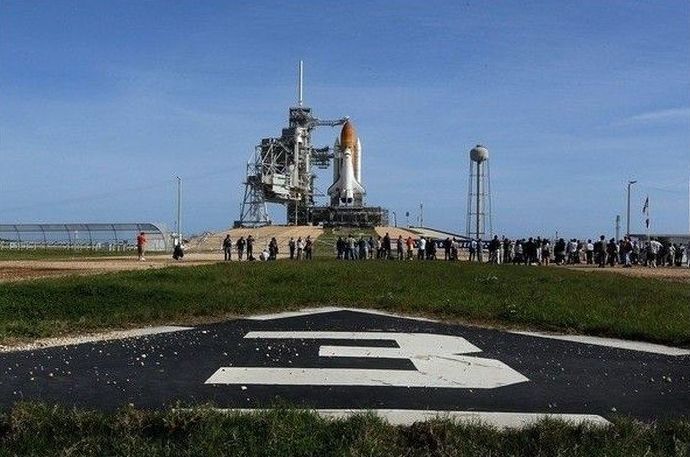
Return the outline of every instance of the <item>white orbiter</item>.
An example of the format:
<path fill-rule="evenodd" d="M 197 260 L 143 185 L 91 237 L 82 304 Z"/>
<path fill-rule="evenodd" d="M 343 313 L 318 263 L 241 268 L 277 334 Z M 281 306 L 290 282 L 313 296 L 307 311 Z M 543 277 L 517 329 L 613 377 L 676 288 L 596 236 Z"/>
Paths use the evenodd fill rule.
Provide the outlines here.
<path fill-rule="evenodd" d="M 327 191 L 331 199 L 331 206 L 362 206 L 365 191 L 361 183 L 361 172 L 362 152 L 361 143 L 357 136 L 354 126 L 349 119 L 343 126 L 341 131 L 340 138 L 336 140 L 334 147 L 334 181 Z"/>

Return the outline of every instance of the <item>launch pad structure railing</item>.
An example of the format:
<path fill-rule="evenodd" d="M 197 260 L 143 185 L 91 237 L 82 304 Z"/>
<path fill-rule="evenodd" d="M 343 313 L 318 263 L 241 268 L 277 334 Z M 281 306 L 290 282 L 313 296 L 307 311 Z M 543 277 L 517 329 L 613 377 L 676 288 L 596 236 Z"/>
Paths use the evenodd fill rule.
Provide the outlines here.
<path fill-rule="evenodd" d="M 147 237 L 147 249 L 151 251 L 168 251 L 172 249 L 171 236 L 167 229 L 160 224 L 144 223 L 71 223 L 66 224 L 0 224 L 0 249 L 84 249 L 118 251 L 124 251 L 136 248 L 136 236 L 143 231 Z"/>

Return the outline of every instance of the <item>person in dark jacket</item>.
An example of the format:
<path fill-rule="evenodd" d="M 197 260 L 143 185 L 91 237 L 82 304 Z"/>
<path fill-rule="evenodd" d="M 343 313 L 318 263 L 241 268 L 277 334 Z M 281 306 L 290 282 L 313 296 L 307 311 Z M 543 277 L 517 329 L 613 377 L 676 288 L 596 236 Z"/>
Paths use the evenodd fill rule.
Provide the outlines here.
<path fill-rule="evenodd" d="M 231 238 L 229 234 L 227 234 L 222 243 L 222 249 L 224 253 L 224 261 L 228 261 L 232 260 L 232 252 L 233 246 Z"/>

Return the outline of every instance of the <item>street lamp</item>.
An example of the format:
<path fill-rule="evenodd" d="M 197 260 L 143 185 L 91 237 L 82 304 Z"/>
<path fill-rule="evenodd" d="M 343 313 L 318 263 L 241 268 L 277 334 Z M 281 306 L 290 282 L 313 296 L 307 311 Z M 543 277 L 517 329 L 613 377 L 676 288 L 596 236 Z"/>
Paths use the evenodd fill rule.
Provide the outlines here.
<path fill-rule="evenodd" d="M 627 209 L 626 230 L 626 234 L 629 239 L 630 233 L 630 218 L 631 196 L 631 187 L 632 185 L 637 183 L 637 180 L 629 180 L 627 186 Z"/>
<path fill-rule="evenodd" d="M 182 181 L 180 177 L 176 175 L 177 185 L 177 211 L 176 218 L 177 244 L 182 245 L 182 235 L 181 230 L 182 232 L 181 221 L 181 189 Z"/>

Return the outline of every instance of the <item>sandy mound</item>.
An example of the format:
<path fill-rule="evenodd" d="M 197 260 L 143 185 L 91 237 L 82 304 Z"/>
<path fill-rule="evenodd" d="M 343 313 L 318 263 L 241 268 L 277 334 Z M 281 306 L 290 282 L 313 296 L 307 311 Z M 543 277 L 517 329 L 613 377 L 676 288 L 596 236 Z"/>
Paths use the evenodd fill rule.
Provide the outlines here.
<path fill-rule="evenodd" d="M 222 242 L 226 235 L 230 234 L 234 244 L 241 237 L 246 237 L 251 234 L 255 240 L 255 255 L 268 244 L 271 238 L 275 237 L 278 243 L 280 255 L 288 253 L 288 242 L 292 236 L 296 241 L 300 236 L 304 240 L 308 235 L 314 240 L 323 233 L 323 229 L 319 227 L 309 226 L 279 226 L 277 225 L 258 228 L 247 228 L 231 229 L 227 231 L 212 233 L 208 233 L 191 239 L 186 247 L 188 252 L 221 252 L 222 248 Z"/>

